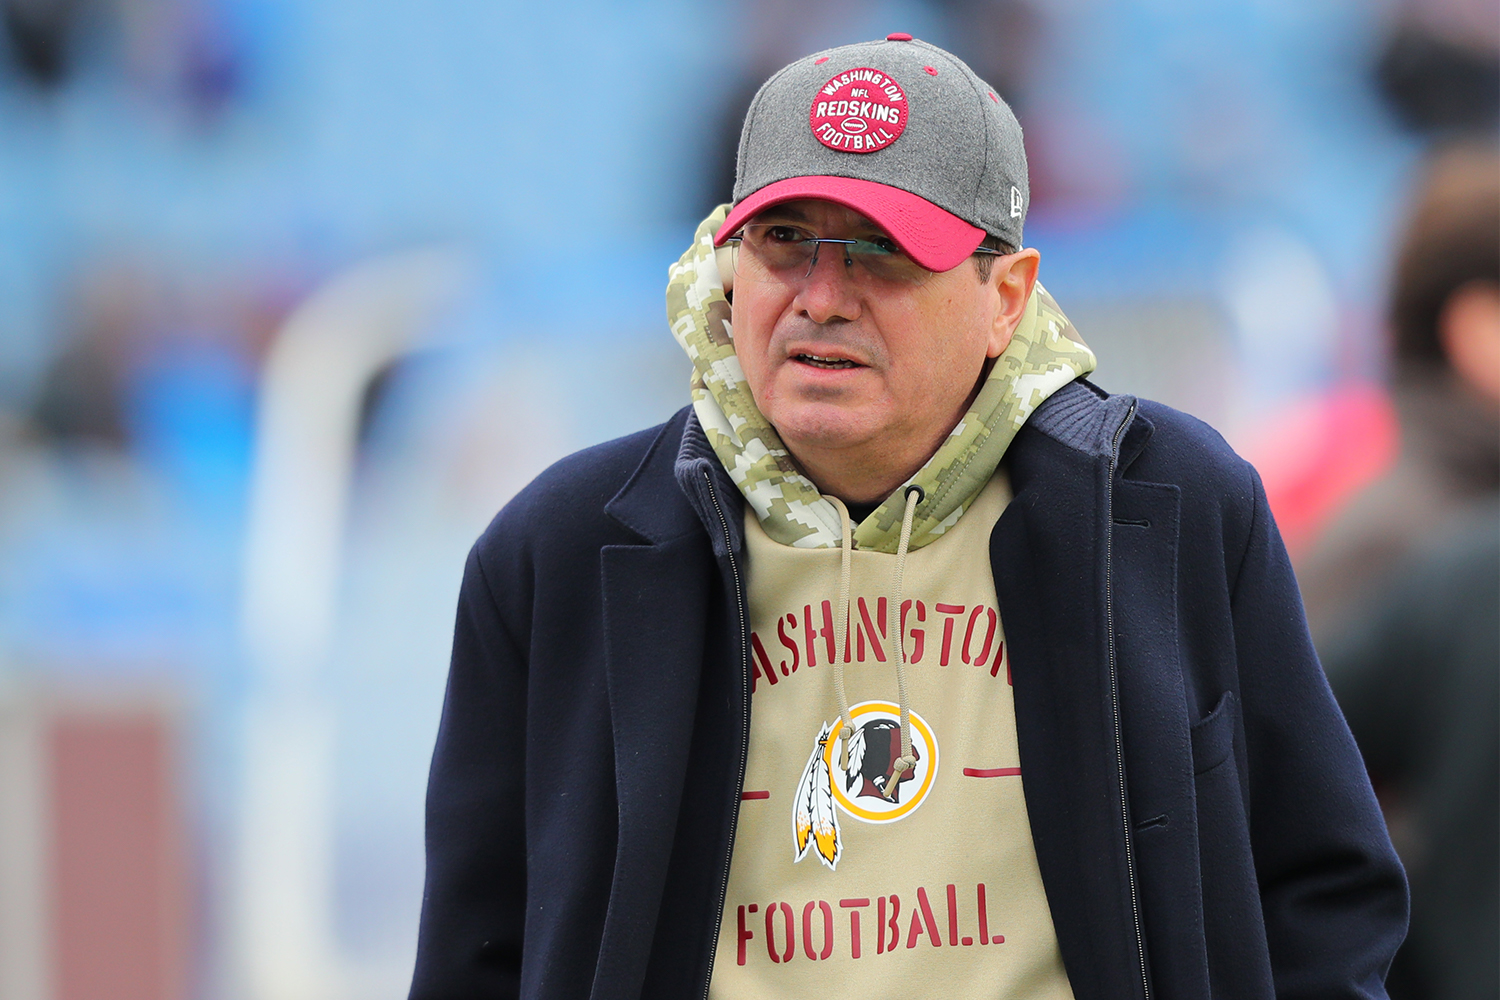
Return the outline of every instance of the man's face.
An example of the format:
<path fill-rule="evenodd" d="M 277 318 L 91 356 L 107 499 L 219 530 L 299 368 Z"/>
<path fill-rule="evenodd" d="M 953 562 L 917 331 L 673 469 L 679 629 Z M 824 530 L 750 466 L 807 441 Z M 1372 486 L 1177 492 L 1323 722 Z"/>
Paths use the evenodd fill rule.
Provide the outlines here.
<path fill-rule="evenodd" d="M 743 266 L 733 285 L 732 312 L 735 351 L 757 405 L 794 452 L 854 450 L 875 456 L 898 455 L 919 441 L 929 454 L 963 415 L 987 358 L 998 356 L 1009 341 L 1013 323 L 997 322 L 1000 296 L 993 281 L 981 284 L 970 260 L 914 286 L 863 281 L 845 265 L 843 247 L 825 243 L 809 276 L 797 271 L 782 280 L 745 280 Z M 889 238 L 878 226 L 852 210 L 827 202 L 806 199 L 774 206 L 757 216 L 752 224 L 785 224 L 821 237 L 878 241 Z"/>

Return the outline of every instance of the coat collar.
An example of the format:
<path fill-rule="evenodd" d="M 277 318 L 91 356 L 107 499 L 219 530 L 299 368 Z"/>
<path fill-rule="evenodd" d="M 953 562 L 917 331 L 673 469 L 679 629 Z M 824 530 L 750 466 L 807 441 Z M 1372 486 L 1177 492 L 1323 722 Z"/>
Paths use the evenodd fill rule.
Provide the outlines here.
<path fill-rule="evenodd" d="M 1072 449 L 1093 457 L 1114 457 L 1118 446 L 1117 432 L 1136 407 L 1136 398 L 1126 395 L 1109 395 L 1086 380 L 1075 380 L 1057 391 L 1042 404 L 1023 429 L 1038 432 Z M 1144 445 L 1146 439 L 1140 438 L 1135 453 Z M 1023 450 L 1027 445 L 1017 436 Z"/>
<path fill-rule="evenodd" d="M 662 428 L 634 473 L 604 507 L 605 513 L 647 543 L 660 545 L 695 530 L 706 530 L 710 525 L 695 496 L 687 491 L 689 484 L 706 473 L 721 475 L 728 489 L 718 489 L 720 494 L 733 494 L 730 501 L 737 502 L 738 494 L 709 448 L 690 406 L 681 409 Z M 675 480 L 682 490 L 664 489 L 662 485 Z"/>

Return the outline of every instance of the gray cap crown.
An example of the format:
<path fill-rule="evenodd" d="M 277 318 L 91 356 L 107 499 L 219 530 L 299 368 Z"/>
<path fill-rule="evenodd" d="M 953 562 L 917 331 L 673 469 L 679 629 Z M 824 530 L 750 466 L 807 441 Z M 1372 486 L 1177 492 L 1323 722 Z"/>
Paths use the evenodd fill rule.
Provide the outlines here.
<path fill-rule="evenodd" d="M 1008 104 L 961 60 L 938 47 L 916 40 L 886 40 L 848 45 L 814 53 L 782 69 L 761 86 L 750 105 L 741 134 L 733 196 L 736 203 L 769 184 L 798 176 L 829 176 L 862 179 L 909 191 L 1015 247 L 1020 247 L 1029 197 L 1028 173 L 1021 128 Z M 814 135 L 809 116 L 821 88 L 837 75 L 859 68 L 872 68 L 887 74 L 906 92 L 908 111 L 904 131 L 887 147 L 870 152 L 846 152 L 828 148 Z"/>

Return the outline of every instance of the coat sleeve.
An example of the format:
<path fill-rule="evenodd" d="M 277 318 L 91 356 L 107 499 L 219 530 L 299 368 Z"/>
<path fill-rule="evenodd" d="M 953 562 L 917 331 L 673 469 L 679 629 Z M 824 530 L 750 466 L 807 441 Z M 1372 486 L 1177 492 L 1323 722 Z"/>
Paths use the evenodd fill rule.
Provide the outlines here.
<path fill-rule="evenodd" d="M 526 894 L 523 758 L 525 741 L 526 663 L 522 651 L 499 614 L 476 547 L 469 556 L 460 593 L 449 677 L 429 780 L 426 809 L 427 868 L 411 1000 L 462 1000 L 518 997 Z"/>
<path fill-rule="evenodd" d="M 1408 904 L 1405 879 L 1354 742 L 1334 700 L 1311 643 L 1292 570 L 1259 481 L 1252 470 L 1252 506 L 1247 540 L 1232 590 L 1234 632 L 1240 679 L 1251 839 L 1276 992 L 1282 998 L 1385 998 L 1385 971 L 1405 934 Z"/>

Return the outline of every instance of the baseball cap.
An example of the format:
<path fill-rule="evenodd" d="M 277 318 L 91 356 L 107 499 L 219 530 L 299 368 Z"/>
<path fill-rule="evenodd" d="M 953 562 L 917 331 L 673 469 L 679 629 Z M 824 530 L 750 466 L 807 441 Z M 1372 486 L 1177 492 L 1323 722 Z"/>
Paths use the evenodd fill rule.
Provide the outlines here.
<path fill-rule="evenodd" d="M 879 224 L 915 261 L 931 271 L 946 271 L 964 261 L 989 234 L 1019 248 L 1030 193 L 1021 127 L 1007 104 L 959 58 L 937 47 L 898 32 L 883 40 L 842 46 L 810 55 L 776 72 L 757 92 L 747 112 L 739 145 L 733 207 L 714 239 L 720 246 L 756 214 L 772 205 L 795 199 L 821 199 L 846 206 Z"/>

